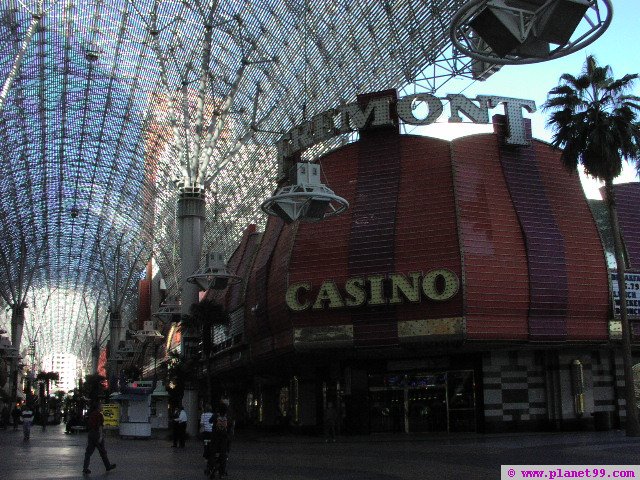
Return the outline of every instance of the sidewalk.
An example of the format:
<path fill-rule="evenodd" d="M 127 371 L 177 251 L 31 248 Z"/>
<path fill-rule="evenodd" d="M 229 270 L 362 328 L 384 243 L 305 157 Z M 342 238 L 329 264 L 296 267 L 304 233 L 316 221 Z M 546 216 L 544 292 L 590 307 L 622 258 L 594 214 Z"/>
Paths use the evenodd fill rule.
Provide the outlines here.
<path fill-rule="evenodd" d="M 229 479 L 247 480 L 294 479 L 387 480 L 396 479 L 500 479 L 500 464 L 542 464 L 626 465 L 640 463 L 640 438 L 627 438 L 622 431 L 605 432 L 548 433 L 489 435 L 462 434 L 458 435 L 382 435 L 342 437 L 335 443 L 326 443 L 319 437 L 284 435 L 239 435 L 232 444 L 229 462 Z M 81 469 L 87 434 L 64 435 L 62 427 L 51 426 L 43 433 L 39 427 L 33 428 L 31 441 L 23 444 L 21 431 L 0 430 L 0 480 L 82 478 Z M 201 443 L 194 439 L 189 440 L 185 449 L 171 448 L 171 442 L 161 438 L 145 440 L 123 440 L 115 435 L 106 438 L 110 460 L 118 465 L 114 471 L 105 473 L 97 452 L 92 456 L 90 478 L 157 480 L 204 479 Z"/>

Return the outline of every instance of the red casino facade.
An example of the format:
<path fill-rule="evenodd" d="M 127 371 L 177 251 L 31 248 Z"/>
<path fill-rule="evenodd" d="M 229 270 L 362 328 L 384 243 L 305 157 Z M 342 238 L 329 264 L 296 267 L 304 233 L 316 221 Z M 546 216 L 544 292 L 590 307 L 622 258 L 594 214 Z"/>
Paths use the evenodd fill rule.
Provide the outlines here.
<path fill-rule="evenodd" d="M 504 144 L 505 118 L 494 117 L 495 133 L 470 136 L 451 141 L 399 134 L 397 128 L 362 130 L 358 141 L 333 151 L 319 159 L 327 184 L 351 204 L 346 213 L 318 223 L 286 223 L 275 217 L 270 218 L 263 233 L 250 226 L 228 264 L 245 281 L 209 298 L 223 302 L 231 316 L 228 324 L 215 327 L 212 373 L 233 401 L 239 423 L 307 429 L 320 427 L 326 402 L 338 404 L 344 432 L 433 432 L 571 429 L 594 424 L 605 427 L 624 418 L 621 359 L 615 352 L 616 325 L 612 317 L 610 281 L 602 238 L 577 176 L 564 171 L 557 149 L 534 139 L 528 148 Z"/>

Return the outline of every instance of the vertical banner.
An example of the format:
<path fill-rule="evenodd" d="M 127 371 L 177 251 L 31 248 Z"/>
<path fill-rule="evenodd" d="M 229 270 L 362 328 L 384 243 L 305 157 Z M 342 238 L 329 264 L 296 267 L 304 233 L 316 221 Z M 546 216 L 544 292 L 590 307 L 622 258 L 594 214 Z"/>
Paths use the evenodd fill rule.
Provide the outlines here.
<path fill-rule="evenodd" d="M 630 272 L 626 272 L 625 275 L 626 291 L 628 318 L 633 319 L 640 319 L 640 273 Z M 610 272 L 611 290 L 613 298 L 614 318 L 619 319 L 620 317 L 620 295 L 618 285 L 618 276 L 616 272 Z"/>

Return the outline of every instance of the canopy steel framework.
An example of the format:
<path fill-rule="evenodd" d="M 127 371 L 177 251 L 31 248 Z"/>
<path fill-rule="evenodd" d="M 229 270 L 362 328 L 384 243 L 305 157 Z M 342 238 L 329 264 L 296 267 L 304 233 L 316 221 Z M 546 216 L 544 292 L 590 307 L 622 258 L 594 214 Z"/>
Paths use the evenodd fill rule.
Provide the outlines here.
<path fill-rule="evenodd" d="M 97 308 L 98 292 L 106 290 L 104 272 L 125 268 L 142 273 L 144 264 L 153 254 L 171 294 L 176 294 L 181 278 L 176 202 L 184 188 L 207 191 L 203 256 L 210 249 L 230 253 L 247 224 L 265 222 L 259 206 L 275 189 L 276 166 L 275 140 L 294 125 L 331 106 L 354 100 L 358 93 L 397 87 L 433 92 L 456 75 L 471 78 L 471 61 L 452 50 L 448 34 L 451 19 L 465 0 L 329 0 L 315 3 L 307 0 L 108 0 L 5 0 L 0 5 L 0 172 L 0 278 L 0 287 L 11 307 L 10 284 L 36 292 L 27 296 L 26 331 L 39 333 L 39 346 L 88 356 L 95 339 L 85 312 Z M 134 264 L 121 268 L 99 252 L 128 244 Z M 135 310 L 136 288 L 124 292 L 123 317 Z M 47 312 L 38 312 L 33 303 L 48 298 Z"/>

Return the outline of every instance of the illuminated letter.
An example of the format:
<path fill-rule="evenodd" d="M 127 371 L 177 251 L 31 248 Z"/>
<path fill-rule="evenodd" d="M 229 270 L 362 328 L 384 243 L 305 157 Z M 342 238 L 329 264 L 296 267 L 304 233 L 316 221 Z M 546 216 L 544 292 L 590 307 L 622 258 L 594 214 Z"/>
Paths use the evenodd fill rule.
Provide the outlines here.
<path fill-rule="evenodd" d="M 459 114 L 460 111 L 474 123 L 489 123 L 489 117 L 488 113 L 487 100 L 489 97 L 478 96 L 475 100 L 479 102 L 479 106 L 475 105 L 471 100 L 460 94 L 453 94 L 446 97 L 450 103 L 451 116 L 450 116 L 448 121 L 451 123 L 458 123 L 463 121 Z"/>
<path fill-rule="evenodd" d="M 459 279 L 455 273 L 446 269 L 441 269 L 437 270 L 432 270 L 425 275 L 422 282 L 422 288 L 426 297 L 432 300 L 439 301 L 445 301 L 455 296 L 459 288 Z M 438 281 L 442 282 L 441 288 L 438 288 Z"/>
<path fill-rule="evenodd" d="M 307 310 L 310 306 L 310 302 L 306 300 L 302 303 L 299 302 L 298 297 L 298 292 L 301 290 L 308 292 L 311 290 L 311 284 L 304 282 L 302 283 L 296 283 L 289 286 L 286 293 L 286 297 L 285 297 L 287 306 L 293 311 L 297 312 Z"/>
<path fill-rule="evenodd" d="M 315 302 L 313 305 L 312 309 L 317 310 L 324 308 L 324 301 L 329 301 L 328 307 L 331 309 L 344 307 L 344 303 L 342 299 L 338 289 L 335 283 L 331 281 L 325 281 L 321 286 Z"/>
<path fill-rule="evenodd" d="M 387 304 L 384 295 L 384 287 L 383 283 L 386 276 L 380 275 L 375 276 L 367 277 L 368 282 L 370 283 L 371 289 L 369 303 L 369 305 L 382 305 Z"/>
<path fill-rule="evenodd" d="M 443 111 L 442 102 L 435 96 L 427 94 L 416 94 L 414 95 L 410 95 L 399 100 L 397 104 L 397 112 L 399 117 L 406 123 L 416 125 L 425 125 L 430 124 L 436 121 Z M 428 107 L 428 115 L 423 119 L 419 119 L 414 115 L 413 110 L 414 102 L 425 102 Z"/>
<path fill-rule="evenodd" d="M 360 277 L 348 279 L 345 285 L 345 290 L 347 295 L 348 295 L 345 302 L 347 307 L 358 307 L 363 306 L 366 302 L 365 282 L 364 278 Z"/>
<path fill-rule="evenodd" d="M 389 301 L 390 304 L 401 304 L 404 296 L 408 301 L 416 303 L 420 301 L 420 274 L 416 272 L 410 274 L 411 282 L 407 279 L 407 277 L 401 274 L 394 274 L 390 275 L 392 296 Z M 399 295 L 401 291 L 402 296 Z"/>
<path fill-rule="evenodd" d="M 348 131 L 350 125 L 354 130 L 364 129 L 368 126 L 376 126 L 393 125 L 390 115 L 390 97 L 372 99 L 367 105 L 364 113 L 358 103 L 351 103 L 338 108 L 342 115 L 342 120 L 341 131 Z M 373 113 L 373 121 L 369 120 Z"/>
<path fill-rule="evenodd" d="M 312 118 L 314 137 L 315 143 L 330 139 L 337 134 L 333 118 L 336 114 L 336 111 L 332 109 L 321 113 Z"/>
<path fill-rule="evenodd" d="M 298 151 L 309 147 L 314 144 L 313 131 L 313 125 L 311 121 L 306 121 L 292 129 L 290 132 L 291 138 L 291 148 L 294 153 Z"/>
<path fill-rule="evenodd" d="M 521 112 L 524 107 L 530 113 L 536 112 L 536 106 L 534 100 L 525 100 L 506 97 L 490 96 L 478 96 L 478 99 L 482 98 L 486 98 L 490 107 L 494 108 L 503 102 L 505 105 L 505 114 L 507 118 L 508 133 L 505 139 L 506 143 L 512 145 L 529 145 L 526 135 L 525 122 Z"/>
<path fill-rule="evenodd" d="M 291 146 L 291 132 L 288 132 L 279 139 L 276 143 L 277 154 L 278 164 L 278 178 L 286 177 L 287 173 L 284 159 L 290 157 L 293 153 Z"/>

